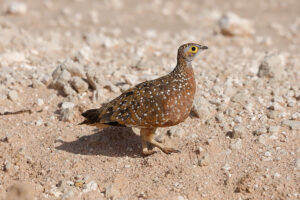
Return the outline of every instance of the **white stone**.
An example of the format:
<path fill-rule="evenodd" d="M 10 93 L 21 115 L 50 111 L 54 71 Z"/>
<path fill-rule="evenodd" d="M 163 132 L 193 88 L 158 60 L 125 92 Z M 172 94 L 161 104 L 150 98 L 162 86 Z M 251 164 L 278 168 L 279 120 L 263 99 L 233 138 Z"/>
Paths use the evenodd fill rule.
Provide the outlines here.
<path fill-rule="evenodd" d="M 7 13 L 12 14 L 22 14 L 20 15 L 26 14 L 27 10 L 27 5 L 23 2 L 12 2 L 8 5 L 7 12 Z"/>
<path fill-rule="evenodd" d="M 274 54 L 266 55 L 264 58 L 261 63 L 259 67 L 258 75 L 259 77 L 263 77 L 279 79 L 280 79 L 286 76 L 285 69 L 285 62 L 286 64 L 285 57 L 281 54 L 272 53 Z"/>
<path fill-rule="evenodd" d="M 83 191 L 84 193 L 96 190 L 98 189 L 98 185 L 95 181 L 91 181 L 85 185 Z"/>
<path fill-rule="evenodd" d="M 229 36 L 250 36 L 255 34 L 255 30 L 252 23 L 249 20 L 241 18 L 237 15 L 236 14 L 231 12 L 227 12 L 220 18 L 219 23 L 219 24 L 222 34 Z"/>

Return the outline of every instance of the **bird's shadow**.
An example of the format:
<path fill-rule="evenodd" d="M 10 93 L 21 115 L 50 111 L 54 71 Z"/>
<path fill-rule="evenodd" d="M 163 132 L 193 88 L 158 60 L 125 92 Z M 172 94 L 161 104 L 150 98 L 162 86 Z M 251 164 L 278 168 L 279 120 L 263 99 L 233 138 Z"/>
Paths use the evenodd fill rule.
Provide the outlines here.
<path fill-rule="evenodd" d="M 74 141 L 69 142 L 61 141 L 63 143 L 55 149 L 61 150 L 76 154 L 87 155 L 102 155 L 112 157 L 123 157 L 127 156 L 132 157 L 142 157 L 141 150 L 141 141 L 140 137 L 135 134 L 131 128 L 117 127 L 110 127 L 102 129 L 100 132 L 98 129 L 94 129 L 94 134 L 81 137 Z"/>

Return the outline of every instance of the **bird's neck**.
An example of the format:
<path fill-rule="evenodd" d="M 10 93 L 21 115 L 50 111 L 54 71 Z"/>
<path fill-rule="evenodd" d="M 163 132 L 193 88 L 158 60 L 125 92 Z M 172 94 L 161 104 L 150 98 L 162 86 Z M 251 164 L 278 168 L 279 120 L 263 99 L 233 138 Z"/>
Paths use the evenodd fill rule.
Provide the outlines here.
<path fill-rule="evenodd" d="M 192 61 L 187 61 L 186 59 L 180 58 L 177 60 L 177 64 L 172 73 L 179 74 L 189 74 L 190 76 L 191 72 L 193 75 L 193 72 Z"/>

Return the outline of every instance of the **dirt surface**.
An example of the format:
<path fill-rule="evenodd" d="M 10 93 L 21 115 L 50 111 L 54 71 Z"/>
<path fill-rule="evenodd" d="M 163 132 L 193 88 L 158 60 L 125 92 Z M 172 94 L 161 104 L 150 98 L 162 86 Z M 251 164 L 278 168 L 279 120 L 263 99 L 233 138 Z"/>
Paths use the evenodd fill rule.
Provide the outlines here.
<path fill-rule="evenodd" d="M 0 33 L 0 199 L 115 199 L 119 200 L 144 199 L 184 200 L 207 199 L 300 199 L 300 180 L 300 0 L 236 1 L 209 0 L 197 1 L 169 1 L 71 0 L 29 0 L 17 2 L 1 1 Z M 110 128 L 99 130 L 92 127 L 76 125 L 84 119 L 79 115 L 84 110 L 98 107 L 139 82 L 156 78 L 170 72 L 176 64 L 177 47 L 186 42 L 195 42 L 208 46 L 209 50 L 200 53 L 193 63 L 197 82 L 194 110 L 198 117 L 189 118 L 183 123 L 174 127 L 159 129 L 156 139 L 172 147 L 180 149 L 180 153 L 167 155 L 155 148 L 157 153 L 148 157 L 143 157 L 138 129 L 120 128 Z M 19 114 L 8 113 L 20 110 L 30 110 Z"/>

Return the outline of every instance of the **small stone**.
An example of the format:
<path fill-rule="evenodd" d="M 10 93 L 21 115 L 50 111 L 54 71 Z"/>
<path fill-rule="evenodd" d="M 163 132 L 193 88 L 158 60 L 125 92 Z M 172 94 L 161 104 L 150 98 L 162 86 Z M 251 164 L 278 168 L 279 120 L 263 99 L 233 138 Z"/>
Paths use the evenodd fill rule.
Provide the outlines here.
<path fill-rule="evenodd" d="M 217 122 L 222 123 L 224 123 L 225 119 L 224 118 L 224 114 L 222 112 L 218 112 L 220 113 L 217 113 L 216 117 L 215 117 L 217 121 Z"/>
<path fill-rule="evenodd" d="M 7 11 L 5 11 L 9 14 L 21 15 L 26 14 L 27 10 L 27 5 L 23 2 L 11 2 L 8 6 Z"/>
<path fill-rule="evenodd" d="M 67 109 L 62 109 L 61 111 L 61 115 L 60 120 L 63 121 L 67 122 L 67 121 L 69 122 L 73 120 L 74 114 L 73 109 L 69 108 L 65 108 Z"/>
<path fill-rule="evenodd" d="M 198 165 L 202 167 L 203 166 L 208 166 L 210 163 L 210 159 L 209 154 L 206 153 L 199 159 L 198 164 Z"/>
<path fill-rule="evenodd" d="M 259 136 L 263 134 L 266 134 L 267 132 L 267 128 L 266 127 L 262 127 L 260 128 L 255 131 L 254 132 L 255 135 Z"/>
<path fill-rule="evenodd" d="M 282 122 L 282 125 L 287 126 L 293 130 L 300 130 L 300 121 L 294 120 L 286 120 Z"/>
<path fill-rule="evenodd" d="M 279 79 L 283 78 L 285 75 L 285 61 L 286 63 L 284 56 L 280 54 L 272 54 L 270 55 L 266 55 L 259 67 L 258 75 L 259 77 L 263 77 Z"/>
<path fill-rule="evenodd" d="M 8 98 L 13 101 L 17 101 L 19 97 L 18 98 L 18 93 L 14 90 L 10 90 L 8 93 Z"/>
<path fill-rule="evenodd" d="M 244 138 L 245 132 L 246 132 L 246 128 L 244 126 L 240 125 L 235 125 L 237 126 L 234 126 L 232 134 L 232 138 L 234 139 L 239 138 Z"/>
<path fill-rule="evenodd" d="M 280 128 L 279 126 L 270 126 L 268 130 L 269 132 L 269 133 L 273 134 L 277 134 L 279 132 Z"/>
<path fill-rule="evenodd" d="M 267 136 L 264 134 L 260 135 L 258 138 L 258 142 L 264 145 L 265 145 L 267 140 Z"/>
<path fill-rule="evenodd" d="M 64 109 L 73 109 L 75 105 L 74 103 L 70 102 L 64 102 L 61 104 L 61 108 Z"/>
<path fill-rule="evenodd" d="M 249 101 L 249 96 L 244 92 L 246 91 L 238 91 L 232 98 L 231 96 L 231 101 L 234 102 L 244 104 Z"/>
<path fill-rule="evenodd" d="M 49 85 L 53 88 L 59 90 L 63 88 L 64 86 L 64 85 L 68 84 L 68 82 L 71 78 L 71 74 L 66 70 L 65 69 L 61 71 L 59 72 L 61 73 L 54 71 L 52 75 L 53 79 L 52 83 Z"/>
<path fill-rule="evenodd" d="M 74 187 L 83 188 L 84 184 L 84 182 L 82 181 L 76 181 L 74 185 L 76 186 Z"/>
<path fill-rule="evenodd" d="M 120 89 L 118 87 L 111 83 L 109 83 L 107 84 L 103 87 L 114 93 L 116 93 L 120 92 Z"/>
<path fill-rule="evenodd" d="M 38 106 L 42 106 L 44 104 L 44 100 L 39 98 L 37 100 L 37 104 Z"/>
<path fill-rule="evenodd" d="M 167 134 L 171 137 L 183 137 L 185 134 L 185 132 L 183 128 L 177 127 L 171 127 L 167 132 Z"/>
<path fill-rule="evenodd" d="M 65 96 L 75 96 L 76 94 L 75 90 L 68 84 L 65 84 L 63 87 L 62 92 L 64 97 Z"/>
<path fill-rule="evenodd" d="M 191 112 L 191 115 L 201 119 L 208 119 L 211 114 L 212 108 L 208 101 L 204 98 L 203 97 L 195 96 Z"/>
<path fill-rule="evenodd" d="M 249 20 L 241 18 L 237 15 L 235 13 L 229 12 L 227 13 L 226 13 L 220 18 L 219 23 L 219 24 L 221 31 L 222 34 L 228 36 L 251 36 L 255 34 L 255 30 L 252 23 Z"/>
<path fill-rule="evenodd" d="M 96 190 L 98 189 L 98 185 L 95 181 L 91 181 L 85 185 L 83 191 L 84 193 Z"/>
<path fill-rule="evenodd" d="M 267 117 L 270 119 L 276 119 L 278 116 L 278 111 L 274 110 L 271 110 L 273 111 L 269 111 L 267 114 Z"/>
<path fill-rule="evenodd" d="M 242 141 L 239 137 L 238 139 L 234 141 L 230 144 L 230 148 L 234 150 L 238 150 L 242 148 Z"/>
<path fill-rule="evenodd" d="M 97 90 L 93 91 L 92 98 L 92 102 L 96 103 L 97 101 L 98 103 L 103 92 L 102 89 L 95 89 Z"/>
<path fill-rule="evenodd" d="M 36 126 L 41 126 L 43 124 L 43 120 L 41 118 L 39 121 L 38 119 L 35 123 Z"/>
<path fill-rule="evenodd" d="M 88 90 L 88 83 L 87 83 L 79 77 L 73 77 L 71 81 L 71 84 L 72 86 L 78 93 L 82 93 Z"/>

